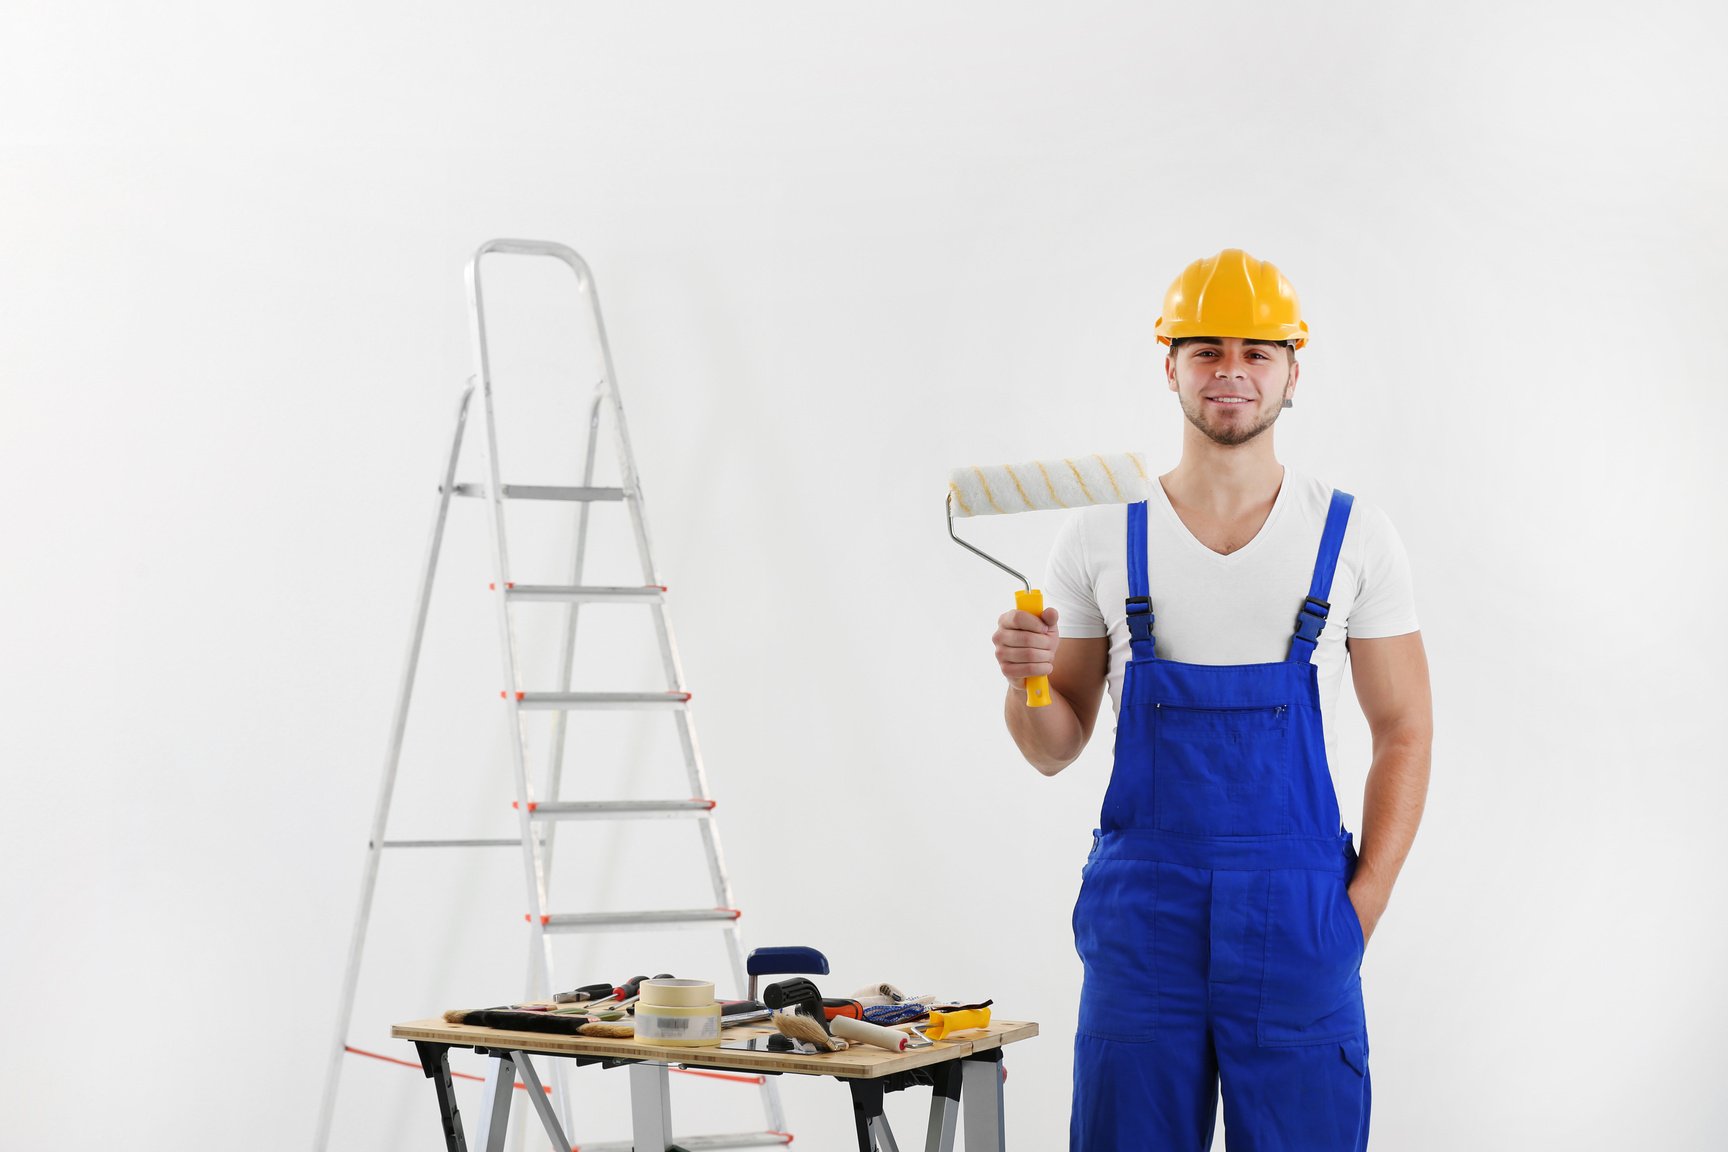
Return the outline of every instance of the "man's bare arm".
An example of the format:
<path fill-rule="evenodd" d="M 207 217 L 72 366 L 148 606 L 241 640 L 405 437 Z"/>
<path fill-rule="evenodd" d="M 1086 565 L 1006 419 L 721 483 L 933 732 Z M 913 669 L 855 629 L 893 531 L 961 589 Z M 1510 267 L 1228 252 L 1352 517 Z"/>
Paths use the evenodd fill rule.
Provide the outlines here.
<path fill-rule="evenodd" d="M 1360 858 L 1348 892 L 1362 924 L 1364 939 L 1370 938 L 1388 903 L 1394 885 L 1413 842 L 1423 812 L 1430 773 L 1433 722 L 1428 667 L 1419 631 L 1401 636 L 1370 639 L 1351 639 L 1348 643 L 1355 691 L 1372 733 L 1372 761 L 1365 785 Z"/>
<path fill-rule="evenodd" d="M 1059 639 L 1056 609 L 1047 609 L 1041 618 L 1019 610 L 1002 615 L 993 638 L 999 666 L 1009 685 L 1004 711 L 1008 730 L 1027 761 L 1045 775 L 1053 775 L 1077 759 L 1092 734 L 1106 681 L 1109 643 L 1108 637 Z M 1051 704 L 1033 709 L 1025 704 L 1024 679 L 1041 674 L 1050 677 Z"/>

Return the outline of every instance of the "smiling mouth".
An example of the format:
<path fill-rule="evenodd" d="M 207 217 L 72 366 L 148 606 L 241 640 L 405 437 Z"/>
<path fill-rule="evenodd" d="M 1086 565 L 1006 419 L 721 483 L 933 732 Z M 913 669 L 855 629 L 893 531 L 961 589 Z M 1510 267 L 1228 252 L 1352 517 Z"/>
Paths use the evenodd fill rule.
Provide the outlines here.
<path fill-rule="evenodd" d="M 1237 405 L 1251 403 L 1247 398 L 1235 396 L 1215 396 L 1211 397 L 1207 397 L 1208 402 L 1223 404 Z"/>

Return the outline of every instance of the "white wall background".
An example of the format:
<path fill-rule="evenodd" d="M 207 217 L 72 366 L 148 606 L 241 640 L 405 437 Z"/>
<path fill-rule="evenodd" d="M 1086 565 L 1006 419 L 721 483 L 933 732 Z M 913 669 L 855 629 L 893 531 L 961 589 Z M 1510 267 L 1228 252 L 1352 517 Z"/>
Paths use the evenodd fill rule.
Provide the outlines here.
<path fill-rule="evenodd" d="M 1067 919 L 1109 763 L 1106 739 L 1055 781 L 1024 767 L 1001 728 L 988 634 L 1011 586 L 946 540 L 938 505 L 951 466 L 1137 445 L 1173 462 L 1180 426 L 1150 330 L 1166 284 L 1187 260 L 1235 244 L 1279 263 L 1300 289 L 1315 335 L 1280 455 L 1387 508 L 1416 569 L 1439 718 L 1433 789 L 1424 831 L 1366 961 L 1379 1148 L 1721 1148 L 1728 965 L 1722 467 L 1713 455 L 1728 408 L 1728 167 L 1720 10 L 1702 3 L 1381 5 L 507 4 L 19 4 L 0 13 L 0 614 L 0 978 L 10 1025 L 0 1064 L 8 1147 L 305 1147 L 310 1141 L 374 792 L 442 445 L 468 360 L 460 269 L 478 242 L 502 234 L 566 240 L 597 270 L 749 943 L 808 942 L 829 952 L 837 992 L 873 978 L 996 1001 L 1045 1033 L 1012 1053 L 1008 1104 L 1014 1148 L 1063 1146 L 1077 971 Z M 510 853 L 387 859 L 352 1042 L 406 1058 L 390 1022 L 513 997 L 521 977 L 521 876 Z M 465 502 L 451 525 L 392 834 L 506 834 L 511 829 L 480 507 Z M 569 480 L 581 422 L 559 375 L 584 355 L 552 330 L 565 288 L 528 271 L 500 276 L 500 384 L 515 482 Z M 437 1147 L 432 1091 L 416 1073 L 351 1057 L 337 1117 L 337 1148 Z M 616 907 L 643 890 L 689 895 L 688 827 L 565 851 L 558 885 Z M 593 730 L 580 765 L 598 795 L 658 792 L 659 727 L 635 722 Z M 683 936 L 563 953 L 570 982 L 662 968 L 721 975 Z M 846 1093 L 831 1083 L 786 1086 L 799 1148 L 847 1148 Z M 598 674 L 653 687 L 616 610 L 584 637 Z M 751 1119 L 749 1092 L 680 1084 L 680 1124 L 736 1128 Z M 979 539 L 1037 568 L 1057 524 L 1031 516 L 977 524 Z M 522 522 L 517 577 L 553 581 L 566 528 Z M 579 1076 L 599 1138 L 623 1135 L 620 1072 Z M 1336 774 L 1354 824 L 1368 747 L 1358 720 Z M 531 670 L 550 659 L 550 614 L 521 628 Z M 893 1097 L 890 1111 L 912 1137 L 924 1102 Z"/>

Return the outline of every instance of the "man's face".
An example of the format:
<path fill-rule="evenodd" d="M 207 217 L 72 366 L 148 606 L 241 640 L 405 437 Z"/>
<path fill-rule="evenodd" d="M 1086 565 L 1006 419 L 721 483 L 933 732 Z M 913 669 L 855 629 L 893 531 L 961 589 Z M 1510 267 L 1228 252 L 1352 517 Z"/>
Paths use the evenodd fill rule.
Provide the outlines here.
<path fill-rule="evenodd" d="M 1169 388 L 1177 393 L 1184 413 L 1193 426 L 1217 444 L 1231 446 L 1248 442 L 1272 426 L 1280 414 L 1285 396 L 1294 389 L 1299 369 L 1289 348 L 1281 343 L 1230 338 L 1195 338 L 1184 342 L 1166 361 Z"/>

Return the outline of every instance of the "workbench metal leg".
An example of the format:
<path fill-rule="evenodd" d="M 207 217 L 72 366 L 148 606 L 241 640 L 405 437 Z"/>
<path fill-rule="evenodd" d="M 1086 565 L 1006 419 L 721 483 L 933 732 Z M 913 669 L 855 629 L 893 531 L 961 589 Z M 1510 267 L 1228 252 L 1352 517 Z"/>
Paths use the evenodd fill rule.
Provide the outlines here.
<path fill-rule="evenodd" d="M 669 1070 L 665 1064 L 634 1063 L 629 1066 L 632 1116 L 633 1152 L 666 1152 L 672 1145 L 669 1092 Z"/>
<path fill-rule="evenodd" d="M 883 1091 L 880 1082 L 860 1080 L 849 1080 L 848 1085 L 852 1099 L 856 1134 L 859 1152 L 875 1152 L 872 1125 L 874 1119 L 883 1113 Z"/>
<path fill-rule="evenodd" d="M 899 1152 L 898 1146 L 886 1119 L 883 1108 L 884 1087 L 881 1081 L 861 1080 L 848 1080 L 852 1097 L 856 1132 L 860 1152 Z"/>
<path fill-rule="evenodd" d="M 449 1046 L 431 1042 L 417 1041 L 416 1045 L 424 1075 L 434 1080 L 447 1152 L 467 1152 L 461 1119 L 455 1098 L 448 1060 Z"/>
<path fill-rule="evenodd" d="M 502 1152 L 512 1103 L 515 1078 L 514 1064 L 506 1052 L 493 1052 L 494 1059 L 491 1063 L 484 1087 L 486 1106 L 482 1112 L 474 1143 L 487 1152 Z"/>
<path fill-rule="evenodd" d="M 965 1107 L 965 1152 L 1005 1152 L 1005 1136 L 1002 1055 L 1000 1048 L 964 1058 L 960 1061 L 963 1080 L 963 1095 Z"/>
<path fill-rule="evenodd" d="M 952 1061 L 938 1066 L 932 1070 L 933 1081 L 931 1107 L 925 1147 L 927 1152 L 953 1152 L 959 1122 L 962 1081 L 960 1070 L 955 1067 Z"/>
<path fill-rule="evenodd" d="M 509 1056 L 516 1066 L 530 1100 L 541 1120 L 544 1128 L 554 1147 L 562 1152 L 573 1147 L 566 1136 L 535 1070 L 527 1055 L 520 1051 L 511 1051 Z"/>

